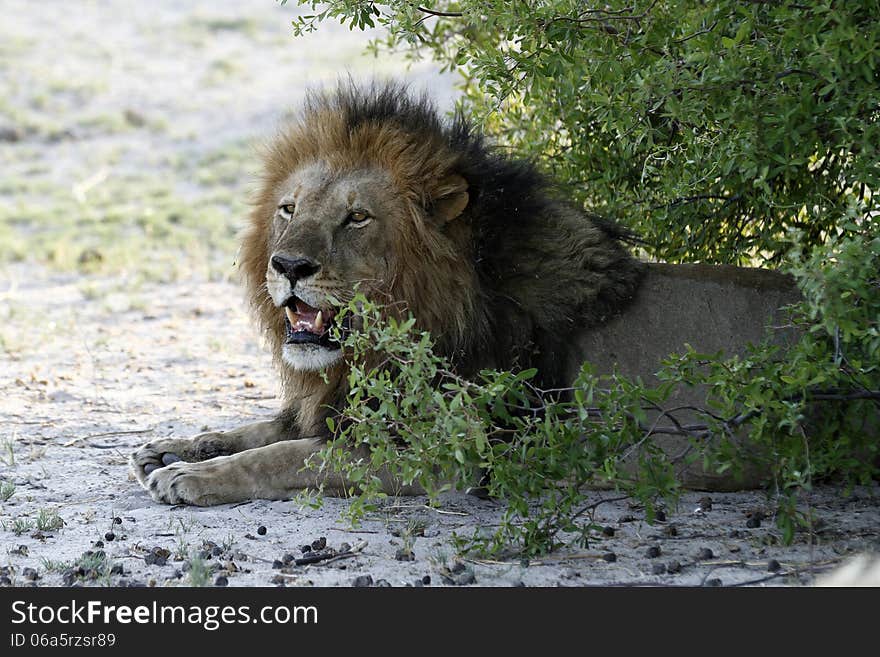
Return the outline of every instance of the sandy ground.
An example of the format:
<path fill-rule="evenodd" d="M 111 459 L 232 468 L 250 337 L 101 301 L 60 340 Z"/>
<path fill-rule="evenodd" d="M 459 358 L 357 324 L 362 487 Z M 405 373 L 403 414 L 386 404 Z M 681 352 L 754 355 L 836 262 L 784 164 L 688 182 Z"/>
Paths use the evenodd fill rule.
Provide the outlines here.
<path fill-rule="evenodd" d="M 15 493 L 1 505 L 0 568 L 15 585 L 105 584 L 185 585 L 224 577 L 229 585 L 351 586 L 360 575 L 397 586 L 430 581 L 430 585 L 537 586 L 614 584 L 667 585 L 803 584 L 851 554 L 879 548 L 880 508 L 877 489 L 857 489 L 846 495 L 834 488 L 820 488 L 809 499 L 814 531 L 799 533 L 793 545 L 782 546 L 771 519 L 772 504 L 761 491 L 723 494 L 688 493 L 662 523 L 646 524 L 642 510 L 622 500 L 599 505 L 594 520 L 612 529 L 585 549 L 564 550 L 530 562 L 458 559 L 450 537 L 497 524 L 504 503 L 450 494 L 439 509 L 428 508 L 420 497 L 395 500 L 355 529 L 340 517 L 346 501 L 332 498 L 318 511 L 289 502 L 258 501 L 205 509 L 156 505 L 133 479 L 125 461 L 139 443 L 158 437 L 188 435 L 270 417 L 277 406 L 269 359 L 256 342 L 239 303 L 239 290 L 229 282 L 179 281 L 140 289 L 147 308 L 125 307 L 124 298 L 89 300 L 79 291 L 77 275 L 56 273 L 5 291 L 5 305 L 23 301 L 50 325 L 38 348 L 3 364 L 0 378 L 4 441 L 2 480 L 14 483 Z M 295 565 L 304 555 L 301 548 L 321 539 L 345 556 L 317 564 Z M 76 561 L 101 549 L 107 558 L 102 569 L 76 571 Z M 194 580 L 186 570 L 197 554 L 211 570 L 207 580 Z M 400 550 L 413 552 L 412 561 L 397 560 Z M 614 496 L 597 490 L 594 501 Z"/>
<path fill-rule="evenodd" d="M 318 511 L 289 502 L 258 501 L 205 509 L 156 505 L 128 473 L 127 457 L 137 445 L 157 437 L 190 435 L 271 417 L 278 407 L 271 366 L 245 316 L 239 290 L 231 280 L 232 243 L 219 257 L 227 268 L 154 280 L 127 269 L 88 273 L 52 269 L 38 262 L 0 263 L 0 486 L 0 562 L 0 585 L 113 585 L 348 586 L 353 584 L 517 586 L 654 585 L 802 585 L 855 553 L 880 549 L 880 490 L 819 488 L 807 499 L 814 526 L 784 547 L 770 517 L 773 504 L 762 491 L 722 494 L 688 493 L 662 523 L 646 524 L 643 511 L 624 500 L 599 504 L 594 519 L 609 529 L 587 548 L 567 549 L 532 561 L 458 558 L 451 536 L 498 524 L 504 503 L 451 494 L 437 510 L 418 497 L 395 500 L 355 529 L 340 518 L 347 502 L 332 498 Z M 335 26 L 294 45 L 287 28 L 293 9 L 218 1 L 183 10 L 176 2 L 131 3 L 114 1 L 70 3 L 10 1 L 0 31 L 4 107 L 0 108 L 0 157 L 6 175 L 27 175 L 78 199 L 105 178 L 163 168 L 168 153 L 186 161 L 223 144 L 264 137 L 309 85 L 334 79 L 344 69 L 354 74 L 395 73 L 429 86 L 444 107 L 451 103 L 451 81 L 424 63 L 405 73 L 398 59 L 366 60 L 360 54 L 366 38 Z M 34 200 L 39 186 L 0 193 L 0 205 Z M 126 130 L 104 129 L 89 116 L 128 116 Z M 317 563 L 296 563 L 323 548 L 337 556 Z M 196 198 L 213 184 L 209 181 L 174 191 Z M 247 187 L 248 172 L 227 185 Z M 614 495 L 596 491 L 595 502 Z M 73 90 L 58 81 L 78 82 Z"/>

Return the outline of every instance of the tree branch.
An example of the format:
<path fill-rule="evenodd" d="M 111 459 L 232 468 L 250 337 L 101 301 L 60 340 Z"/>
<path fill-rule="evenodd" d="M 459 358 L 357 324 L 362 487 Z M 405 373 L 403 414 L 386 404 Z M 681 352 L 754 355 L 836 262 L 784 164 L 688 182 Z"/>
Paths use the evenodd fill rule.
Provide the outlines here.
<path fill-rule="evenodd" d="M 462 17 L 464 13 L 460 12 L 447 12 L 437 11 L 418 6 L 417 10 L 422 12 L 431 16 L 440 17 Z"/>

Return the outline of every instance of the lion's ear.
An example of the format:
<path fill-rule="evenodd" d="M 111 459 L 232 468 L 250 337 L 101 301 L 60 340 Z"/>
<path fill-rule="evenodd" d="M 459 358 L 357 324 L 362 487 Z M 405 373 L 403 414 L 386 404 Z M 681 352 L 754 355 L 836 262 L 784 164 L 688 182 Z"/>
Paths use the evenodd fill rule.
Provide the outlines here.
<path fill-rule="evenodd" d="M 469 202 L 468 185 L 467 181 L 459 175 L 453 174 L 443 180 L 437 187 L 433 197 L 433 215 L 441 222 L 445 224 L 458 217 L 464 210 Z"/>

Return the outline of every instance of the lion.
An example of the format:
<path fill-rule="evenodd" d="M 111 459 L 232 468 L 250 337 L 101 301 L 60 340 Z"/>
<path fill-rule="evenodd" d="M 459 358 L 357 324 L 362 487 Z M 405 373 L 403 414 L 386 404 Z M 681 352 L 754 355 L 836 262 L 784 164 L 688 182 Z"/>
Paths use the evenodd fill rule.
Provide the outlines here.
<path fill-rule="evenodd" d="M 643 266 L 627 249 L 624 229 L 567 203 L 532 163 L 510 157 L 494 147 L 459 113 L 451 120 L 442 119 L 430 99 L 395 83 L 362 87 L 350 82 L 340 84 L 334 92 L 311 92 L 302 112 L 265 147 L 262 180 L 241 241 L 239 268 L 255 322 L 266 337 L 281 379 L 282 409 L 276 418 L 224 432 L 208 432 L 191 439 L 157 439 L 141 447 L 130 457 L 134 475 L 156 501 L 171 504 L 214 505 L 258 498 L 289 499 L 300 489 L 321 487 L 324 492 L 343 494 L 347 483 L 338 475 L 319 474 L 303 466 L 329 439 L 327 416 L 346 404 L 346 355 L 331 334 L 338 305 L 352 299 L 356 289 L 392 313 L 412 312 L 418 328 L 431 332 L 437 352 L 447 357 L 463 377 L 487 369 L 538 368 L 541 386 L 561 387 L 574 332 L 602 323 L 635 296 Z M 385 473 L 382 484 L 390 495 L 420 491 L 400 485 Z"/>

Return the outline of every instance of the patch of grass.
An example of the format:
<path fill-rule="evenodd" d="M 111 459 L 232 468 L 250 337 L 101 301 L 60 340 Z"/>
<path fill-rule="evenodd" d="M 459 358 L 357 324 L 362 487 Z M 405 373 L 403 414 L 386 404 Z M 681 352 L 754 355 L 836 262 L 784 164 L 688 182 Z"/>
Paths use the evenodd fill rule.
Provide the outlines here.
<path fill-rule="evenodd" d="M 236 543 L 235 538 L 233 534 L 229 534 L 225 540 L 221 544 L 222 549 L 223 547 L 224 552 L 230 552 Z"/>
<path fill-rule="evenodd" d="M 237 140 L 191 157 L 171 158 L 147 172 L 129 170 L 113 164 L 112 153 L 103 152 L 83 165 L 83 175 L 67 185 L 57 185 L 50 171 L 35 170 L 32 164 L 37 155 L 15 151 L 16 159 L 9 163 L 9 173 L 0 184 L 0 189 L 14 200 L 0 206 L 0 263 L 29 260 L 63 271 L 77 271 L 87 274 L 122 274 L 150 281 L 170 281 L 195 274 L 213 278 L 232 276 L 237 234 L 247 211 L 248 183 L 257 163 L 249 143 Z M 87 127 L 101 130 L 123 130 L 124 117 L 92 117 Z"/>
<path fill-rule="evenodd" d="M 48 572 L 64 572 L 72 567 L 70 562 L 52 560 L 45 557 L 40 557 L 41 565 L 44 570 Z"/>
<path fill-rule="evenodd" d="M 34 527 L 34 522 L 30 518 L 20 517 L 12 520 L 11 524 L 7 524 L 4 520 L 2 523 L 4 529 L 12 532 L 17 536 L 31 531 Z"/>
<path fill-rule="evenodd" d="M 0 485 L 0 501 L 4 502 L 10 499 L 14 495 L 15 491 L 15 486 L 13 482 L 3 481 Z"/>
<path fill-rule="evenodd" d="M 39 531 L 54 531 L 63 527 L 65 523 L 59 514 L 54 510 L 44 509 L 40 509 L 36 521 L 36 526 Z"/>
<path fill-rule="evenodd" d="M 174 561 L 181 561 L 187 559 L 191 550 L 189 543 L 185 541 L 183 536 L 178 535 L 177 540 L 177 544 L 174 553 Z"/>
<path fill-rule="evenodd" d="M 16 463 L 15 458 L 15 433 L 12 437 L 4 438 L 0 443 L 0 460 L 5 465 L 9 467 L 14 467 Z"/>
<path fill-rule="evenodd" d="M 211 570 L 206 561 L 200 557 L 196 552 L 189 560 L 188 580 L 191 587 L 205 587 L 211 585 Z"/>
<path fill-rule="evenodd" d="M 87 571 L 93 570 L 99 573 L 109 569 L 106 554 L 103 550 L 95 550 L 97 551 L 88 550 L 81 555 L 74 564 L 75 567 L 80 567 Z"/>
<path fill-rule="evenodd" d="M 124 115 L 120 113 L 105 113 L 86 116 L 79 118 L 76 122 L 76 126 L 78 130 L 91 135 L 100 134 L 100 135 L 121 133 L 132 128 L 131 122 L 127 121 Z"/>
<path fill-rule="evenodd" d="M 97 581 L 100 585 L 109 586 L 113 565 L 103 550 L 87 550 L 70 566 L 64 570 L 72 570 L 76 579 L 82 581 Z"/>

